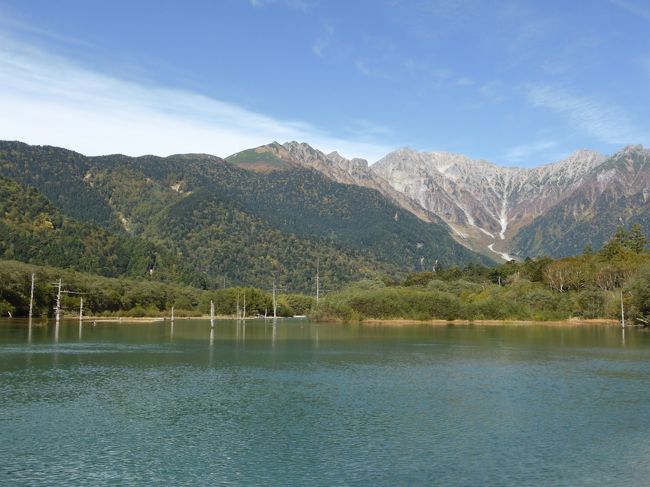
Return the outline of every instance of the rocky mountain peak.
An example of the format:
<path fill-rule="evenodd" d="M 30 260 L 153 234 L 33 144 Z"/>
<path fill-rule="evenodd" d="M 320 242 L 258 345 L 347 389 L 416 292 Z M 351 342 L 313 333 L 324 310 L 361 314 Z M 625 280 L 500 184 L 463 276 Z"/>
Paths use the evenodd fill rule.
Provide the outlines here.
<path fill-rule="evenodd" d="M 639 168 L 650 164 L 650 150 L 641 145 L 627 145 L 623 149 L 612 156 L 612 160 L 619 161 L 625 161 L 628 163 L 635 162 L 634 167 Z"/>
<path fill-rule="evenodd" d="M 553 180 L 562 185 L 570 184 L 601 164 L 607 159 L 604 155 L 592 150 L 584 149 L 580 149 L 575 151 L 564 159 L 535 168 L 526 170 L 526 179 L 529 181 L 535 181 L 540 179 Z"/>
<path fill-rule="evenodd" d="M 348 159 L 342 156 L 336 151 L 330 153 L 326 156 L 331 162 L 338 165 L 357 169 L 358 170 L 367 170 L 369 166 L 368 161 L 364 159 L 358 158 Z"/>
<path fill-rule="evenodd" d="M 627 145 L 618 153 L 627 154 L 633 154 L 646 153 L 650 152 L 650 149 L 646 149 L 643 145 L 639 144 L 634 145 L 630 144 L 631 145 Z"/>
<path fill-rule="evenodd" d="M 314 148 L 308 144 L 304 142 L 291 141 L 283 144 L 283 147 L 291 153 L 297 155 L 313 157 L 325 156 L 322 152 Z"/>
<path fill-rule="evenodd" d="M 367 160 L 359 158 L 347 159 L 335 151 L 327 155 L 305 143 L 300 143 L 293 141 L 286 143 L 282 146 L 288 153 L 293 163 L 316 170 L 334 181 L 345 184 L 352 184 L 369 188 L 376 190 L 396 204 L 404 208 L 425 221 L 441 223 L 440 219 L 423 208 L 408 196 L 396 190 L 386 181 L 370 168 Z"/>
<path fill-rule="evenodd" d="M 508 257 L 502 250 L 511 236 L 520 228 L 568 195 L 582 182 L 585 175 L 607 159 L 602 155 L 590 150 L 578 150 L 562 161 L 531 169 L 502 167 L 487 161 L 447 152 L 419 152 L 408 149 L 400 149 L 389 154 L 372 166 L 374 171 L 389 182 L 397 190 L 405 193 L 425 208 L 439 216 L 455 230 L 459 238 L 472 248 L 489 247 L 489 251 Z"/>
<path fill-rule="evenodd" d="M 462 154 L 438 151 L 426 152 L 419 152 L 409 148 L 404 148 L 391 152 L 372 166 L 378 172 L 391 171 L 414 170 L 430 174 L 438 173 L 452 177 L 459 177 L 468 174 L 474 174 L 478 171 L 499 174 L 517 171 L 516 169 L 504 168 L 483 160 L 473 159 Z"/>
<path fill-rule="evenodd" d="M 602 154 L 593 150 L 585 148 L 581 148 L 583 149 L 578 149 L 571 153 L 565 160 L 588 159 L 590 158 L 595 159 L 602 159 L 606 157 Z"/>

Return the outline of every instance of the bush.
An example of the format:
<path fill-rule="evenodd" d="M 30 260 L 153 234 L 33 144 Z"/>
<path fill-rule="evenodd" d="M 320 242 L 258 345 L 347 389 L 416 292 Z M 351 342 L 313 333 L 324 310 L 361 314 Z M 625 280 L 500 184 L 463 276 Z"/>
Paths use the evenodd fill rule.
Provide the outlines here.
<path fill-rule="evenodd" d="M 12 304 L 7 301 L 3 299 L 0 299 L 0 317 L 4 317 L 10 315 L 14 316 L 15 312 L 15 308 Z"/>
<path fill-rule="evenodd" d="M 594 289 L 588 289 L 578 293 L 576 297 L 576 306 L 574 309 L 574 315 L 591 319 L 605 316 L 604 315 L 606 301 L 604 292 Z"/>

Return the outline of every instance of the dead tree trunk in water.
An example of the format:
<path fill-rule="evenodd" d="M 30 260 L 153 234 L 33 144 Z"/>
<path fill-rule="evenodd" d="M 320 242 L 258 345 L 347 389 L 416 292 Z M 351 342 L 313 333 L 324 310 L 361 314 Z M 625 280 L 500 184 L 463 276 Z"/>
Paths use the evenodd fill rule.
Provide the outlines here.
<path fill-rule="evenodd" d="M 56 326 L 58 327 L 60 320 L 61 301 L 62 285 L 62 281 L 60 278 L 56 284 L 58 288 L 57 294 L 57 298 L 55 310 L 55 318 Z"/>
<path fill-rule="evenodd" d="M 277 319 L 277 309 L 276 290 L 276 282 L 274 278 L 273 285 L 273 295 L 272 293 L 273 299 L 273 314 L 274 320 Z"/>
<path fill-rule="evenodd" d="M 316 286 L 316 302 L 317 308 L 319 304 L 320 286 L 319 265 L 319 258 L 317 261 Z"/>
<path fill-rule="evenodd" d="M 29 318 L 30 322 L 31 322 L 33 314 L 33 301 L 34 297 L 35 279 L 35 274 L 33 273 L 32 272 L 31 279 L 30 301 L 29 308 Z"/>

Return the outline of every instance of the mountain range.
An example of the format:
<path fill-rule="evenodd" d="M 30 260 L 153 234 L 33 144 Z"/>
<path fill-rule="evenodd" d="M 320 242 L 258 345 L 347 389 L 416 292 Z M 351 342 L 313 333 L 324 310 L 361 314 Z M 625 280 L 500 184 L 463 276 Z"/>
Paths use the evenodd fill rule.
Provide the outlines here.
<path fill-rule="evenodd" d="M 66 149 L 0 141 L 0 257 L 74 268 L 114 277 L 126 276 L 178 281 L 202 287 L 218 287 L 222 282 L 270 286 L 274 279 L 294 291 L 312 288 L 315 268 L 319 261 L 331 288 L 362 277 L 392 276 L 444 266 L 491 262 L 542 255 L 557 257 L 579 253 L 587 246 L 597 249 L 622 225 L 637 223 L 650 232 L 650 151 L 640 146 L 628 146 L 610 157 L 582 149 L 566 159 L 532 169 L 507 168 L 458 154 L 398 149 L 371 165 L 363 159 L 348 159 L 335 152 L 327 154 L 301 142 L 271 143 L 222 158 L 206 154 L 130 157 L 119 155 L 88 157 Z"/>
<path fill-rule="evenodd" d="M 486 161 L 472 159 L 463 155 L 443 152 L 420 152 L 407 148 L 393 151 L 372 165 L 362 159 L 345 159 L 336 152 L 325 154 L 303 143 L 291 142 L 282 145 L 275 143 L 244 151 L 226 158 L 239 166 L 258 171 L 285 170 L 291 167 L 310 167 L 338 182 L 367 187 L 378 191 L 393 202 L 425 221 L 446 225 L 456 240 L 471 249 L 499 261 L 542 255 L 560 257 L 579 253 L 587 246 L 599 249 L 620 225 L 639 223 L 646 232 L 650 231 L 650 207 L 647 203 L 650 192 L 650 151 L 640 146 L 629 146 L 609 157 L 590 150 L 578 150 L 563 160 L 530 169 L 502 167 Z"/>

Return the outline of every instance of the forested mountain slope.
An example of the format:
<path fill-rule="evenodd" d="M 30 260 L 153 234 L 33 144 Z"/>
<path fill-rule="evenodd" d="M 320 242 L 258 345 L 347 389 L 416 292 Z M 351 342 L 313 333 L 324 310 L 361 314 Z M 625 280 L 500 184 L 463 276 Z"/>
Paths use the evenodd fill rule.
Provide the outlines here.
<path fill-rule="evenodd" d="M 115 233 L 90 223 L 83 223 L 67 217 L 37 190 L 18 182 L 0 176 L 0 258 L 71 268 L 83 272 L 92 272 L 111 277 L 124 276 L 133 277 L 149 275 L 149 269 L 161 269 L 155 275 L 156 280 L 178 281 L 199 284 L 197 275 L 186 266 L 173 254 L 152 242 L 124 233 Z"/>
<path fill-rule="evenodd" d="M 164 158 L 149 156 L 135 158 L 119 155 L 88 157 L 60 148 L 32 146 L 16 142 L 0 142 L 0 175 L 40 191 L 63 216 L 84 224 L 91 224 L 117 239 L 135 238 L 167 253 L 192 272 L 204 286 L 215 287 L 225 279 L 230 283 L 251 283 L 267 286 L 275 279 L 294 289 L 309 290 L 318 258 L 331 287 L 335 287 L 344 282 L 379 273 L 395 274 L 430 267 L 437 261 L 441 265 L 488 261 L 453 241 L 445 226 L 422 221 L 372 189 L 338 183 L 309 168 L 263 173 L 245 170 L 216 157 L 199 154 L 176 155 Z M 158 261 L 154 266 L 154 273 L 170 273 Z M 30 260 L 34 251 L 29 249 L 15 259 Z"/>

